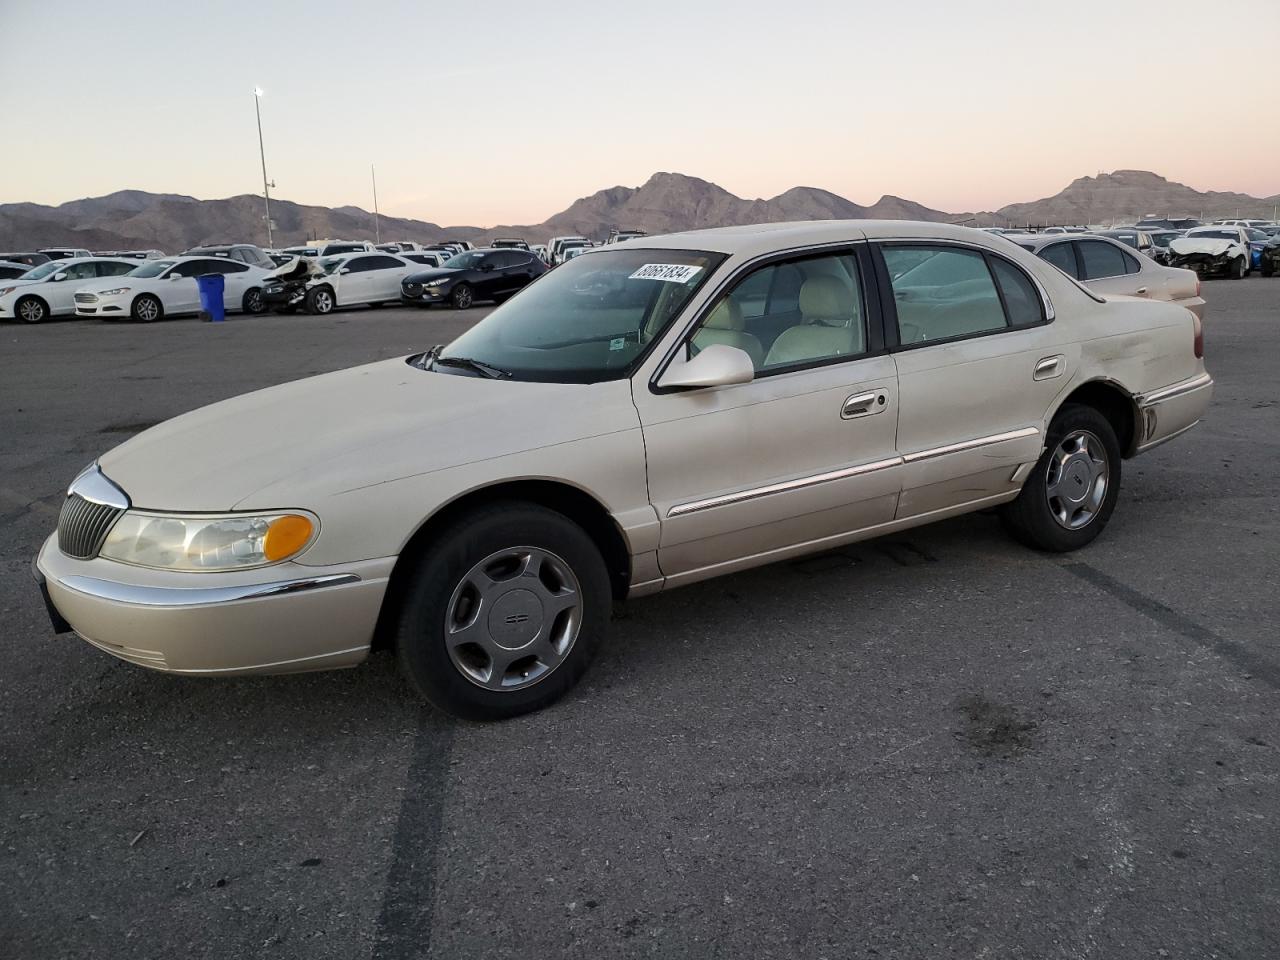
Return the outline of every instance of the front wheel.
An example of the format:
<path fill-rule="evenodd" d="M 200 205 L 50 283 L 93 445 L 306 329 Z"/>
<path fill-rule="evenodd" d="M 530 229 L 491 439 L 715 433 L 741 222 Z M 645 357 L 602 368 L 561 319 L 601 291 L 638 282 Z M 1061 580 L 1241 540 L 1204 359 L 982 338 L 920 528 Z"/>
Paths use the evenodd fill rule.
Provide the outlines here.
<path fill-rule="evenodd" d="M 316 315 L 326 315 L 331 313 L 335 307 L 333 292 L 327 287 L 319 287 L 309 291 L 306 298 L 307 311 Z"/>
<path fill-rule="evenodd" d="M 258 315 L 266 312 L 265 300 L 261 290 L 257 288 L 250 288 L 245 294 L 242 300 L 242 309 L 245 314 L 254 315 Z"/>
<path fill-rule="evenodd" d="M 465 283 L 457 286 L 453 292 L 451 298 L 453 306 L 457 309 L 467 309 L 471 307 L 474 301 L 473 290 Z"/>
<path fill-rule="evenodd" d="M 15 312 L 18 318 L 24 322 L 30 324 L 40 323 L 46 320 L 50 314 L 48 308 L 43 300 L 35 296 L 24 296 L 15 303 Z"/>
<path fill-rule="evenodd" d="M 1249 270 L 1247 258 L 1241 257 L 1236 260 L 1234 275 L 1236 279 L 1244 279 L 1247 277 Z"/>
<path fill-rule="evenodd" d="M 1046 449 L 1028 477 L 1018 498 L 1001 510 L 1002 521 L 1013 536 L 1029 547 L 1052 552 L 1066 552 L 1081 548 L 1098 536 L 1109 520 L 1118 498 L 1121 478 L 1121 450 L 1110 422 L 1096 408 L 1068 403 L 1055 416 L 1048 429 Z"/>
<path fill-rule="evenodd" d="M 131 318 L 138 322 L 153 322 L 163 318 L 163 306 L 157 297 L 149 294 L 144 294 L 137 297 L 133 302 L 131 309 Z"/>
<path fill-rule="evenodd" d="M 551 704 L 576 684 L 588 666 L 607 629 L 612 599 L 609 579 L 601 554 L 589 536 L 565 516 L 534 504 L 499 503 L 462 517 L 430 542 L 413 564 L 398 616 L 396 643 L 400 667 L 417 691 L 441 710 L 462 718 L 481 720 L 505 719 Z"/>

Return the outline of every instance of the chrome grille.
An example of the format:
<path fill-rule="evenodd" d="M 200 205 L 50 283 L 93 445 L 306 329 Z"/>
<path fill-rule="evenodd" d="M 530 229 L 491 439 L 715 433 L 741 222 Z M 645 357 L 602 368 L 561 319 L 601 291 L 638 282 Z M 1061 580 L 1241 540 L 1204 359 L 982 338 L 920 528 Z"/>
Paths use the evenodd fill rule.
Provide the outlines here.
<path fill-rule="evenodd" d="M 403 285 L 404 293 L 411 297 L 416 297 L 422 295 L 422 285 L 415 283 L 407 283 Z"/>
<path fill-rule="evenodd" d="M 88 500 L 76 494 L 71 494 L 66 498 L 60 513 L 58 523 L 58 542 L 60 551 L 70 557 L 78 559 L 91 559 L 97 555 L 109 530 L 124 510 Z"/>
<path fill-rule="evenodd" d="M 74 302 L 88 304 L 97 302 L 99 298 L 96 294 L 80 292 L 74 294 Z"/>

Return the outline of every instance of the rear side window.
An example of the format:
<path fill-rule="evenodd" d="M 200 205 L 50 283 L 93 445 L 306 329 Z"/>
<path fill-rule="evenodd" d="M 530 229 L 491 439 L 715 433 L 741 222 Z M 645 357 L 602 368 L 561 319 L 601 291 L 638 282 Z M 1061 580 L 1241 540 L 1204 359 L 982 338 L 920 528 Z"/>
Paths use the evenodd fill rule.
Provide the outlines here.
<path fill-rule="evenodd" d="M 363 270 L 374 270 L 400 268 L 404 266 L 402 262 L 394 257 L 386 256 L 368 256 L 370 257 L 359 258 L 364 262 Z"/>
<path fill-rule="evenodd" d="M 1042 301 L 1030 279 L 1020 269 L 994 255 L 991 259 L 992 269 L 1001 293 L 1010 324 L 1015 327 L 1033 325 L 1042 322 L 1044 318 Z"/>
<path fill-rule="evenodd" d="M 1079 246 L 1086 281 L 1124 275 L 1127 271 L 1123 252 L 1117 247 L 1103 241 L 1093 240 L 1081 240 Z"/>
<path fill-rule="evenodd" d="M 110 277 L 124 275 L 136 268 L 136 264 L 132 263 L 108 262 L 99 262 L 97 265 L 98 277 Z"/>
<path fill-rule="evenodd" d="M 934 342 L 1006 329 L 1008 324 L 994 280 L 983 255 L 967 249 L 921 245 L 894 245 L 882 248 L 885 264 L 891 280 L 898 318 L 900 342 L 904 345 Z"/>
<path fill-rule="evenodd" d="M 1125 265 L 1125 270 L 1126 274 L 1135 274 L 1140 272 L 1141 268 L 1139 261 L 1136 257 L 1121 250 L 1121 252 Z"/>
<path fill-rule="evenodd" d="M 1042 249 L 1039 254 L 1041 258 L 1062 270 L 1069 276 L 1077 280 L 1081 279 L 1079 273 L 1075 254 L 1073 250 L 1073 244 L 1069 242 L 1052 244 Z"/>

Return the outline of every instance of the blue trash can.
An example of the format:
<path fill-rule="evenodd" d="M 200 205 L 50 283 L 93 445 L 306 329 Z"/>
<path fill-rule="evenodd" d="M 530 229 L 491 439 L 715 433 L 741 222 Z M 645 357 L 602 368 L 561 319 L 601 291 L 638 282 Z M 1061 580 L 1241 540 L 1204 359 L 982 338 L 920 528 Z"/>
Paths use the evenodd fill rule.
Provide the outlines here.
<path fill-rule="evenodd" d="M 225 319 L 224 295 L 225 277 L 220 274 L 207 274 L 196 277 L 199 292 L 201 309 L 201 320 L 220 322 Z"/>

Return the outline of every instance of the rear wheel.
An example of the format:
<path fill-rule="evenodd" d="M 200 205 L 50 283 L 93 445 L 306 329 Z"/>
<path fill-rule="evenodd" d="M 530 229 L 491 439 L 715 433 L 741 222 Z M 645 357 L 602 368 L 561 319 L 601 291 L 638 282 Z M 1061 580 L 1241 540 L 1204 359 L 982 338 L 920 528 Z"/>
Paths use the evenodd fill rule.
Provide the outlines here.
<path fill-rule="evenodd" d="M 453 292 L 451 298 L 453 306 L 457 309 L 467 309 L 471 307 L 474 301 L 473 292 L 469 285 L 464 283 L 458 285 Z"/>
<path fill-rule="evenodd" d="M 24 322 L 31 324 L 40 323 L 49 318 L 49 310 L 47 304 L 39 297 L 32 295 L 21 297 L 15 304 L 15 315 Z"/>
<path fill-rule="evenodd" d="M 316 315 L 326 315 L 332 312 L 335 306 L 333 293 L 329 287 L 318 287 L 309 291 L 306 298 L 306 305 L 309 312 Z"/>
<path fill-rule="evenodd" d="M 1018 498 L 1001 510 L 1002 520 L 1012 535 L 1024 544 L 1042 550 L 1062 553 L 1083 547 L 1101 533 L 1116 505 L 1121 481 L 1121 450 L 1110 422 L 1096 408 L 1067 403 L 1050 423 L 1045 451 L 1028 477 Z"/>
<path fill-rule="evenodd" d="M 162 305 L 158 298 L 150 294 L 143 294 L 135 298 L 131 307 L 131 318 L 139 322 L 152 322 L 162 319 L 164 313 Z"/>
<path fill-rule="evenodd" d="M 397 651 L 402 670 L 418 692 L 443 711 L 468 719 L 502 719 L 541 708 L 556 700 L 577 683 L 589 664 L 607 629 L 612 599 L 609 579 L 601 554 L 587 533 L 563 515 L 539 506 L 512 502 L 493 505 L 460 518 L 431 542 L 412 569 L 398 616 Z"/>

